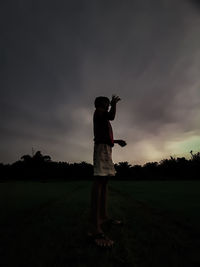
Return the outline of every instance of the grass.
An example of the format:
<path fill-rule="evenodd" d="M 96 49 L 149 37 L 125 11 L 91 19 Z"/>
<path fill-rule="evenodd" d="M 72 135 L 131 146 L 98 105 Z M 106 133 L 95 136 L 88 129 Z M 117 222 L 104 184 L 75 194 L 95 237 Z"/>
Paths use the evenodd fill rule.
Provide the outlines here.
<path fill-rule="evenodd" d="M 198 253 L 200 232 L 198 228 L 200 217 L 198 212 L 200 204 L 200 182 L 195 181 L 187 182 L 166 182 L 153 181 L 149 182 L 128 182 L 112 181 L 109 185 L 109 213 L 114 217 L 123 219 L 126 224 L 122 227 L 113 227 L 104 230 L 116 241 L 113 250 L 102 250 L 89 243 L 86 238 L 87 222 L 89 207 L 91 182 L 82 181 L 80 182 L 51 182 L 47 183 L 31 182 L 13 182 L 0 184 L 0 207 L 1 211 L 0 232 L 0 266 L 57 267 L 66 267 L 103 266 L 107 267 L 112 266 L 140 267 L 191 266 L 200 266 L 200 257 Z"/>
<path fill-rule="evenodd" d="M 200 225 L 200 212 L 197 211 L 200 210 L 200 181 L 145 181 L 139 182 L 114 182 L 114 187 L 135 199 L 135 200 L 145 202 L 157 208 L 163 209 L 177 214 L 177 215 L 182 216 L 193 224 Z"/>

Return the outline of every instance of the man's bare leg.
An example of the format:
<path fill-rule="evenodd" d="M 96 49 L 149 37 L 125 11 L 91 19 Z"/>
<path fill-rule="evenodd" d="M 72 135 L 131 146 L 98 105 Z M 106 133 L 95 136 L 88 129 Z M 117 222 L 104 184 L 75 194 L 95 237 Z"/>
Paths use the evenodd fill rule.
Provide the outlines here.
<path fill-rule="evenodd" d="M 90 221 L 92 225 L 92 234 L 104 233 L 101 227 L 100 215 L 101 207 L 101 197 L 102 193 L 103 179 L 99 178 L 96 178 L 92 187 L 91 196 L 91 212 L 90 217 L 91 215 Z M 114 242 L 111 240 L 107 238 L 104 238 L 100 239 L 96 239 L 96 243 L 101 246 L 112 246 Z"/>
<path fill-rule="evenodd" d="M 109 177 L 105 177 L 104 180 L 103 184 L 102 185 L 101 195 L 100 216 L 100 220 L 101 224 L 109 220 L 110 219 L 107 212 L 107 206 L 108 190 L 108 183 Z M 122 221 L 120 220 L 115 219 L 114 221 L 113 219 L 113 223 L 117 225 L 121 225 L 122 223 Z"/>
<path fill-rule="evenodd" d="M 101 193 L 100 198 L 101 196 L 100 215 L 100 222 L 102 223 L 108 219 L 107 206 L 108 190 L 108 177 L 103 177 L 103 181 Z"/>
<path fill-rule="evenodd" d="M 91 194 L 91 206 L 90 221 L 94 229 L 93 228 L 93 233 L 99 233 L 103 232 L 100 225 L 100 198 L 102 186 L 102 183 L 100 179 L 96 178 L 96 179 L 93 184 Z"/>

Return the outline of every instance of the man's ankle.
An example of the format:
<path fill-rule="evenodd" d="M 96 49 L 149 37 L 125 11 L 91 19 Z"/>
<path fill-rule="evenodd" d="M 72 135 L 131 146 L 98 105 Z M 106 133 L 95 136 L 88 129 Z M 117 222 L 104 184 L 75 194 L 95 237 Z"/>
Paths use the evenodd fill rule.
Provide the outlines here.
<path fill-rule="evenodd" d="M 101 224 L 109 220 L 109 217 L 102 217 L 100 220 L 100 222 Z"/>

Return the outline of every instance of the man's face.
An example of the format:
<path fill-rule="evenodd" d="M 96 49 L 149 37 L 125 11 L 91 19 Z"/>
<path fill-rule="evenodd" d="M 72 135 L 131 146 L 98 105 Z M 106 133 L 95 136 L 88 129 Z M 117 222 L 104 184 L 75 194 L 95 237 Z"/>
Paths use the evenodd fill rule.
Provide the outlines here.
<path fill-rule="evenodd" d="M 109 101 L 105 101 L 103 104 L 103 108 L 107 111 L 108 111 L 110 105 L 110 101 L 108 102 Z"/>

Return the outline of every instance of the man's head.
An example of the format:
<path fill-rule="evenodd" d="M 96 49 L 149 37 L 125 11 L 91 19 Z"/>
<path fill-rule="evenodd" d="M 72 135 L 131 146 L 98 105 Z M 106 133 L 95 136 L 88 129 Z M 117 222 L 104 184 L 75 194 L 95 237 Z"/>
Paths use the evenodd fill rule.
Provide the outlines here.
<path fill-rule="evenodd" d="M 102 96 L 98 96 L 100 97 L 96 97 L 95 102 L 94 101 L 95 108 L 99 108 L 103 109 L 107 111 L 109 107 L 110 103 L 110 102 L 109 98 Z"/>

